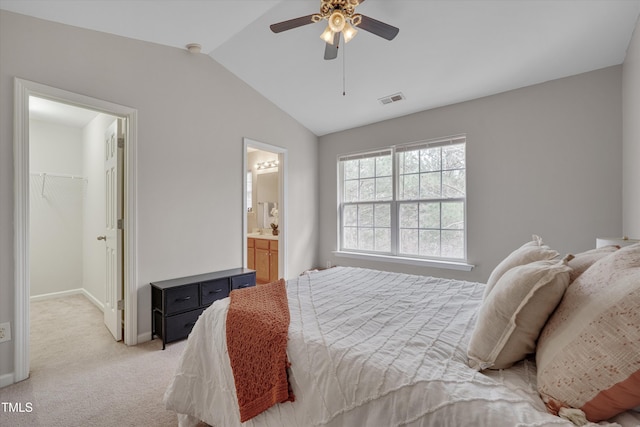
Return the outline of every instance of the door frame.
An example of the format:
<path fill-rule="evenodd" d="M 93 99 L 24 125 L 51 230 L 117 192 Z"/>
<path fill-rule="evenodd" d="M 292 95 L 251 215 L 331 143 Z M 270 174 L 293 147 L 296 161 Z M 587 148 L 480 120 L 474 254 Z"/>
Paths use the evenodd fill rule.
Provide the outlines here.
<path fill-rule="evenodd" d="M 137 214 L 137 113 L 136 109 L 14 77 L 14 281 L 14 382 L 21 381 L 29 377 L 30 355 L 30 344 L 29 340 L 30 326 L 30 269 L 29 183 L 29 96 L 35 96 L 101 112 L 126 119 L 127 123 L 126 134 L 124 174 L 125 186 L 124 193 L 124 222 L 125 236 L 123 244 L 124 278 L 124 296 L 125 317 L 124 344 L 133 345 L 138 343 L 137 306 Z"/>
<path fill-rule="evenodd" d="M 288 225 L 287 221 L 288 215 L 288 153 L 287 149 L 280 147 L 256 141 L 245 137 L 243 139 L 242 186 L 243 190 L 242 205 L 242 252 L 243 267 L 247 267 L 247 200 L 246 196 L 247 190 L 247 179 L 248 163 L 247 148 L 251 147 L 264 151 L 271 152 L 278 155 L 279 165 L 278 164 L 279 201 L 278 199 L 279 212 L 278 223 L 282 224 L 280 234 L 278 249 L 278 267 L 279 277 L 288 278 L 287 247 Z"/>

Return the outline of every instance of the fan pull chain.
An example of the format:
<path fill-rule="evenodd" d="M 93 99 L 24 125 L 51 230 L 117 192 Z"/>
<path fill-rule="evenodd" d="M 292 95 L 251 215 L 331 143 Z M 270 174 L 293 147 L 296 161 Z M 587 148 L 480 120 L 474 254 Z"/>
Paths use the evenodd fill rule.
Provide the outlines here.
<path fill-rule="evenodd" d="M 345 42 L 342 47 L 343 51 L 342 50 L 343 62 L 343 96 L 347 95 L 346 94 L 346 51 L 345 46 L 346 48 L 346 42 Z"/>

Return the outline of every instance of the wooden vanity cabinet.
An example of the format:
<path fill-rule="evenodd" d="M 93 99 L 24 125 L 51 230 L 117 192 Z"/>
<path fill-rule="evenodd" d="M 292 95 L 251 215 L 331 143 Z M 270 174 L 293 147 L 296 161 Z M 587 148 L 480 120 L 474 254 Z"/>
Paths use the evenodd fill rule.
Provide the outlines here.
<path fill-rule="evenodd" d="M 247 243 L 247 267 L 250 269 L 255 270 L 255 239 L 252 238 L 248 238 Z"/>
<path fill-rule="evenodd" d="M 259 283 L 268 283 L 278 280 L 278 240 L 262 239 L 257 238 L 249 240 L 254 240 L 254 268 L 256 271 L 256 281 Z M 250 259 L 251 255 L 251 250 L 248 251 L 248 265 L 251 265 Z"/>

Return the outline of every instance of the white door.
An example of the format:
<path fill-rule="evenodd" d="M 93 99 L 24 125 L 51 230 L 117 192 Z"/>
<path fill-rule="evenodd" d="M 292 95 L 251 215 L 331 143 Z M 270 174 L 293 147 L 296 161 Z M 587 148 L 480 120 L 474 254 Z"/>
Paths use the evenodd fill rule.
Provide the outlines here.
<path fill-rule="evenodd" d="M 105 131 L 105 184 L 106 206 L 106 230 L 105 235 L 97 238 L 105 241 L 106 271 L 106 294 L 104 308 L 104 323 L 117 341 L 122 340 L 123 332 L 123 312 L 122 308 L 123 290 L 122 244 L 123 232 L 122 227 L 123 213 L 123 180 L 122 175 L 124 134 L 123 129 L 124 119 L 118 119 Z"/>

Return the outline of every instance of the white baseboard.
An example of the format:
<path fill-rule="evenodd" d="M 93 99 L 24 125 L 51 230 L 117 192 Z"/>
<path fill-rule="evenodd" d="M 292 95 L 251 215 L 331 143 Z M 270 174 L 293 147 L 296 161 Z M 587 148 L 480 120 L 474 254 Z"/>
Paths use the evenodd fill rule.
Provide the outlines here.
<path fill-rule="evenodd" d="M 142 344 L 140 343 L 146 342 L 151 340 L 151 332 L 145 332 L 147 333 L 140 334 L 138 335 L 137 340 L 137 344 Z"/>
<path fill-rule="evenodd" d="M 15 378 L 14 373 L 10 373 L 8 374 L 0 375 L 0 388 L 5 387 L 7 386 L 15 383 Z"/>
<path fill-rule="evenodd" d="M 95 296 L 85 289 L 83 287 L 80 292 L 88 299 L 97 307 L 101 310 L 100 311 L 104 312 L 104 304 L 98 300 Z"/>
<path fill-rule="evenodd" d="M 32 296 L 30 298 L 30 302 L 33 302 L 46 300 L 65 297 L 73 295 L 81 294 L 84 296 L 95 305 L 102 311 L 104 311 L 104 304 L 84 288 L 75 289 L 63 291 L 44 294 Z"/>
<path fill-rule="evenodd" d="M 69 290 L 63 291 L 50 293 L 31 296 L 30 298 L 30 302 L 33 302 L 58 298 L 79 294 L 81 294 L 83 290 L 81 287 L 76 289 Z"/>

